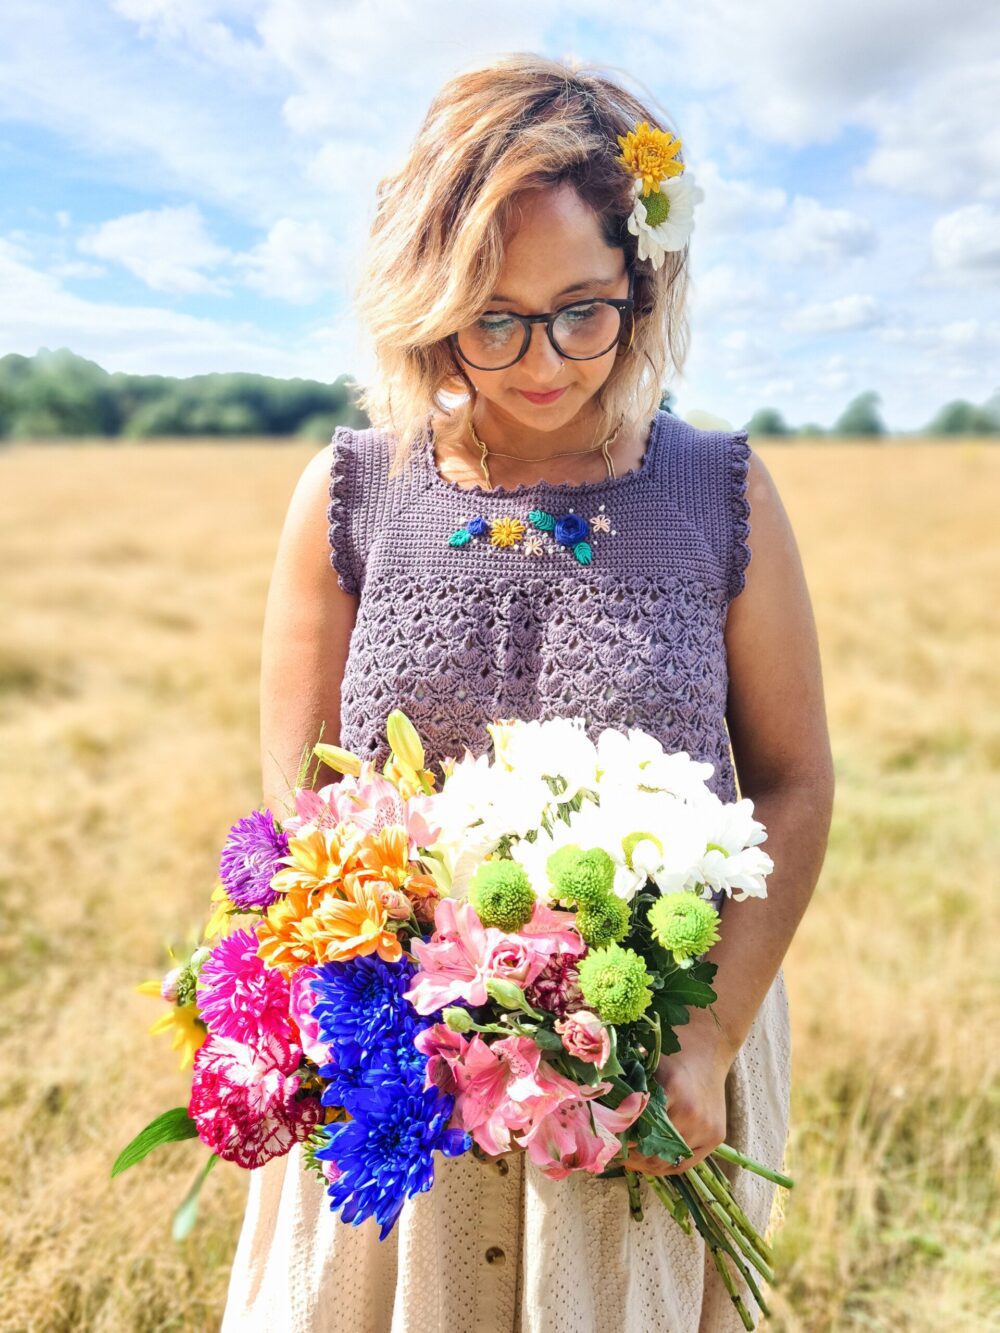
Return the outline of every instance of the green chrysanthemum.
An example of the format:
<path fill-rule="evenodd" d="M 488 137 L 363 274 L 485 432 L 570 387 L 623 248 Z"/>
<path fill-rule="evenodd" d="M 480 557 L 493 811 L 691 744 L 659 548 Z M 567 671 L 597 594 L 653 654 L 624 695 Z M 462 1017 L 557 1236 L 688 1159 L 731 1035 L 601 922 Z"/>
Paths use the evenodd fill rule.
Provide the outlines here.
<path fill-rule="evenodd" d="M 536 900 L 527 872 L 517 861 L 498 859 L 484 862 L 477 869 L 472 879 L 469 896 L 472 905 L 485 926 L 494 926 L 506 932 L 516 931 L 531 918 Z"/>
<path fill-rule="evenodd" d="M 548 858 L 547 869 L 556 897 L 581 907 L 599 903 L 610 894 L 614 880 L 615 866 L 611 857 L 600 847 L 582 850 L 576 845 L 563 847 Z"/>
<path fill-rule="evenodd" d="M 601 947 L 622 939 L 628 931 L 630 920 L 630 909 L 623 900 L 609 893 L 599 899 L 585 904 L 578 910 L 575 920 L 576 927 L 585 942 L 593 948 Z"/>
<path fill-rule="evenodd" d="M 587 1005 L 607 1023 L 621 1024 L 633 1021 L 643 1013 L 652 999 L 652 992 L 649 987 L 651 980 L 643 960 L 634 950 L 613 943 L 605 947 L 590 950 L 578 964 L 579 985 Z"/>
<path fill-rule="evenodd" d="M 713 904 L 691 892 L 678 892 L 661 896 L 649 908 L 648 919 L 653 935 L 665 948 L 671 950 L 677 963 L 703 953 L 720 938 L 717 930 L 719 915 Z"/>

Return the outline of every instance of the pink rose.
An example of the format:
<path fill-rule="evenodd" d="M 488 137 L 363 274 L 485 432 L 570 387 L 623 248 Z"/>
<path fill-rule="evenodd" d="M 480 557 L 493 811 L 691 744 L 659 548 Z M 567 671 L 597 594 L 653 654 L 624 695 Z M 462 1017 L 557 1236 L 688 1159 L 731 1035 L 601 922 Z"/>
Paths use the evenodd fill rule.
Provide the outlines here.
<path fill-rule="evenodd" d="M 610 1055 L 610 1036 L 607 1028 L 592 1011 L 580 1009 L 555 1022 L 553 1026 L 561 1038 L 566 1052 L 583 1061 L 601 1067 L 606 1063 Z"/>

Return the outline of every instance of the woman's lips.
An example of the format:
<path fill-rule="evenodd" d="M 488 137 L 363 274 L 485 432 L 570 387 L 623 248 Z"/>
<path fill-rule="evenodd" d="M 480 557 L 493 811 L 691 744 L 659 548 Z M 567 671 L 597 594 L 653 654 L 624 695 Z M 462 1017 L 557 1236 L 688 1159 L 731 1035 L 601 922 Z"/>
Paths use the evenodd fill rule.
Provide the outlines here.
<path fill-rule="evenodd" d="M 546 404 L 556 401 L 566 391 L 565 387 L 542 393 L 534 393 L 522 390 L 518 390 L 526 399 L 534 404 Z"/>

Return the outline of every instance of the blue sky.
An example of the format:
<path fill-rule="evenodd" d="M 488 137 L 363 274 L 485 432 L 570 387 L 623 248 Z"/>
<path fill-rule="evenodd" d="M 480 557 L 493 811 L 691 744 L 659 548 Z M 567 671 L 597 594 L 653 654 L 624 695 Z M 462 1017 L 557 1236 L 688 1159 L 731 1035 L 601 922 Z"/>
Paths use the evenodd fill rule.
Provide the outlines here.
<path fill-rule="evenodd" d="M 1000 8 L 974 0 L 762 0 L 692 0 L 619 10 L 616 23 L 604 3 L 512 0 L 500 6 L 391 0 L 50 0 L 44 5 L 5 0 L 0 60 L 0 354 L 66 346 L 111 370 L 182 375 L 226 369 L 323 379 L 371 373 L 371 358 L 349 304 L 378 178 L 400 159 L 438 85 L 459 69 L 504 51 L 527 50 L 599 64 L 653 95 L 683 142 L 686 167 L 705 191 L 691 242 L 691 349 L 683 378 L 675 384 L 678 411 L 706 411 L 740 425 L 761 405 L 777 406 L 791 423 L 830 423 L 855 393 L 876 388 L 890 429 L 915 430 L 952 397 L 982 401 L 1000 386 L 1000 160 L 996 92 L 1000 84 Z"/>

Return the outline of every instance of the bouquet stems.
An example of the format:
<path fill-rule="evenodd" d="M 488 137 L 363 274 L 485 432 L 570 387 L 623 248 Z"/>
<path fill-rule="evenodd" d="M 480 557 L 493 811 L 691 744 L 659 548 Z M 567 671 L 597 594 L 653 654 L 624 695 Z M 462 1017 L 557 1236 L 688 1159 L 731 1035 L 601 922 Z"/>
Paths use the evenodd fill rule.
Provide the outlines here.
<path fill-rule="evenodd" d="M 703 1161 L 681 1173 L 667 1176 L 644 1176 L 652 1191 L 686 1233 L 690 1235 L 692 1223 L 709 1247 L 713 1261 L 745 1329 L 754 1330 L 754 1321 L 736 1286 L 736 1274 L 743 1279 L 764 1316 L 770 1313 L 757 1278 L 772 1284 L 775 1280 L 773 1253 L 734 1198 L 728 1180 L 711 1154 Z M 719 1157 L 733 1161 L 763 1177 L 790 1188 L 793 1183 L 791 1179 L 724 1145 L 725 1151 L 714 1150 Z M 642 1214 L 636 1173 L 626 1170 L 631 1213 L 640 1221 Z"/>

